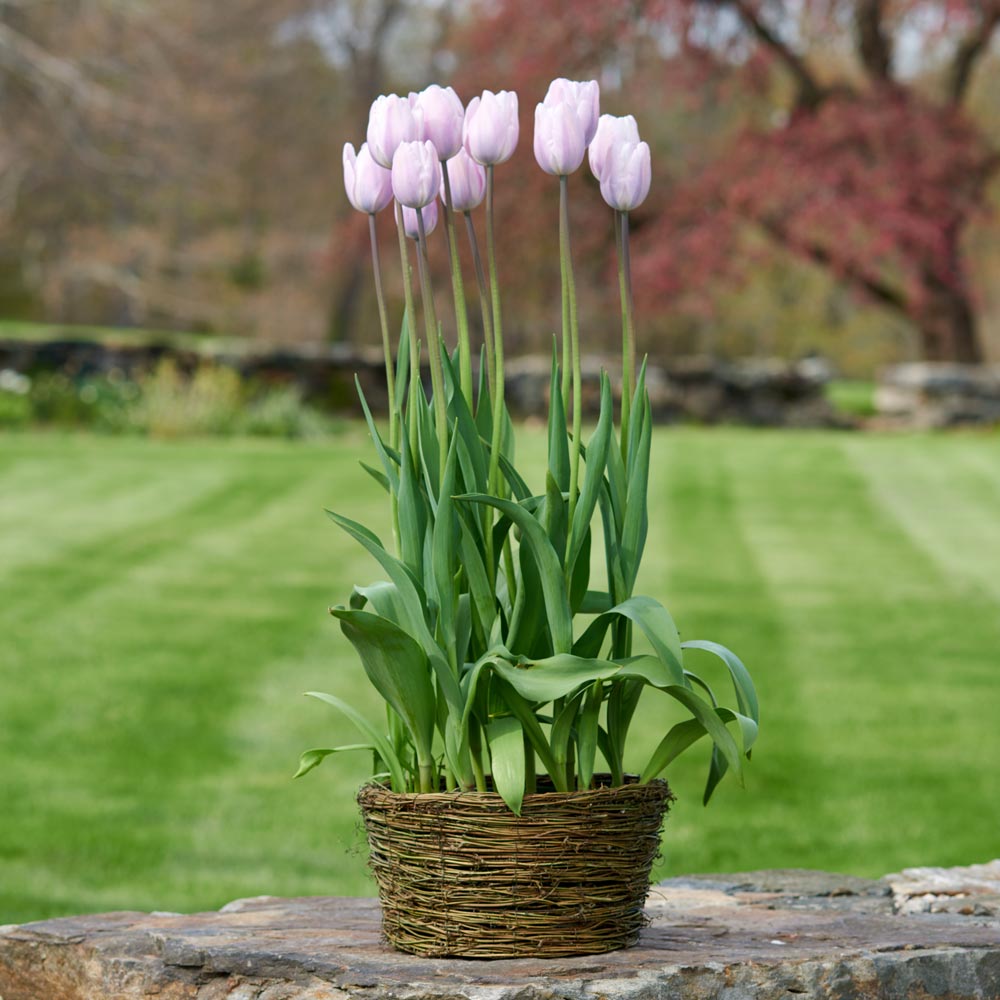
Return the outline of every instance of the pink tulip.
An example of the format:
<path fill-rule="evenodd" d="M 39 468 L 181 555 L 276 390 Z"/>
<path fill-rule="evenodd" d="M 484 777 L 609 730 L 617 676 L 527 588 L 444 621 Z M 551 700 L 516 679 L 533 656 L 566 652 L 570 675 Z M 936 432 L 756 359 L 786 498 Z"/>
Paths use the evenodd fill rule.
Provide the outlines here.
<path fill-rule="evenodd" d="M 584 144 L 588 146 L 593 139 L 598 126 L 599 108 L 599 84 L 594 80 L 584 82 L 572 81 L 561 77 L 551 82 L 543 102 L 547 108 L 562 103 L 571 105 L 575 110 L 584 135 Z"/>
<path fill-rule="evenodd" d="M 367 141 L 371 154 L 377 163 L 386 168 L 391 168 L 396 150 L 402 142 L 407 142 L 419 139 L 421 134 L 420 112 L 414 110 L 408 99 L 394 94 L 388 96 L 380 95 L 371 106 L 367 134 Z"/>
<path fill-rule="evenodd" d="M 480 97 L 473 98 L 466 111 L 464 126 L 464 144 L 470 155 L 481 165 L 501 164 L 511 157 L 517 144 L 519 136 L 518 102 L 516 93 L 507 91 L 492 92 L 486 89 Z"/>
<path fill-rule="evenodd" d="M 404 206 L 402 210 L 404 230 L 405 235 L 417 241 L 419 233 L 417 210 L 410 207 Z M 439 216 L 438 204 L 436 199 L 420 209 L 422 213 L 425 231 L 425 235 L 432 233 L 437 224 Z"/>
<path fill-rule="evenodd" d="M 359 211 L 372 214 L 379 212 L 389 204 L 393 197 L 390 171 L 375 162 L 371 155 L 366 142 L 362 145 L 360 151 L 356 154 L 352 143 L 345 143 L 343 151 L 343 162 L 345 189 L 349 200 L 354 208 Z"/>
<path fill-rule="evenodd" d="M 411 106 L 418 111 L 422 121 L 421 138 L 431 141 L 435 145 L 440 160 L 452 159 L 462 146 L 465 108 L 452 87 L 443 88 L 435 83 L 419 93 L 410 93 L 409 98 Z"/>
<path fill-rule="evenodd" d="M 420 141 L 401 142 L 394 156 L 391 174 L 393 194 L 402 205 L 412 208 L 420 208 L 427 205 L 435 199 L 442 182 L 441 168 L 437 150 L 432 142 L 428 140 Z"/>
<path fill-rule="evenodd" d="M 604 200 L 613 208 L 619 211 L 631 211 L 644 201 L 649 192 L 651 180 L 650 149 L 646 142 L 618 144 L 611 149 L 602 166 L 601 191 Z"/>
<path fill-rule="evenodd" d="M 481 203 L 485 195 L 486 187 L 486 169 L 475 161 L 463 147 L 447 164 L 451 191 L 452 209 L 457 212 L 471 211 Z M 445 200 L 444 186 L 442 177 L 441 198 Z"/>
<path fill-rule="evenodd" d="M 600 117 L 595 135 L 589 146 L 588 155 L 591 172 L 599 181 L 602 177 L 603 165 L 612 149 L 621 144 L 638 144 L 640 140 L 636 120 L 632 115 L 617 117 L 605 114 Z"/>
<path fill-rule="evenodd" d="M 536 105 L 534 137 L 534 153 L 539 166 L 549 174 L 564 176 L 572 173 L 581 165 L 586 149 L 584 131 L 573 104 L 559 103 L 549 106 L 543 104 Z"/>

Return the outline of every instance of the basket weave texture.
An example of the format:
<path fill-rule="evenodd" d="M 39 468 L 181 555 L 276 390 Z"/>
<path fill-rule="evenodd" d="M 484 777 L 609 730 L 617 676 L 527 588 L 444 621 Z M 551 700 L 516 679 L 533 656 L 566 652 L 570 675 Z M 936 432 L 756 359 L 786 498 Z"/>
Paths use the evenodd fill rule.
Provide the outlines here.
<path fill-rule="evenodd" d="M 658 852 L 660 828 L 673 797 L 665 780 L 640 784 L 633 778 L 623 786 L 611 787 L 609 776 L 597 775 L 597 788 L 565 794 L 547 790 L 525 796 L 521 817 L 515 816 L 494 792 L 399 794 L 374 784 L 365 785 L 358 794 L 371 851 L 370 864 L 378 885 L 385 937 L 398 950 L 420 955 L 488 958 L 557 957 L 605 952 L 634 945 L 645 922 L 644 909 L 652 863 Z"/>

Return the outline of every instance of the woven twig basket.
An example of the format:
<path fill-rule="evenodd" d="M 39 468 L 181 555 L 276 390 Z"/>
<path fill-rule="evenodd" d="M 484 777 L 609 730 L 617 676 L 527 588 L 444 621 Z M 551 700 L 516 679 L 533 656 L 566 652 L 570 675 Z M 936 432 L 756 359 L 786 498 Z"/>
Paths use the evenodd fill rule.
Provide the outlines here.
<path fill-rule="evenodd" d="M 401 951 L 427 956 L 500 957 L 558 957 L 605 952 L 634 945 L 645 922 L 643 910 L 663 819 L 673 797 L 665 780 L 611 787 L 609 777 L 598 775 L 596 789 L 567 793 L 545 791 L 525 796 L 521 817 L 515 816 L 495 792 L 400 794 L 370 783 L 358 795 L 371 851 L 371 866 L 378 885 L 383 914 L 383 930 L 390 944 Z"/>

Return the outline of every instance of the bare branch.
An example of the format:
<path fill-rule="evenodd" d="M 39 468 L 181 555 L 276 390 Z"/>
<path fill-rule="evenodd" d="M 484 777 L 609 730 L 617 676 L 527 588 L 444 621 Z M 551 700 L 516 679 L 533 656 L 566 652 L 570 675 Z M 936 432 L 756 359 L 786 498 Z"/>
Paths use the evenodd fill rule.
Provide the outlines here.
<path fill-rule="evenodd" d="M 866 270 L 857 262 L 837 260 L 836 273 L 859 288 L 880 303 L 908 315 L 908 301 L 901 291 Z M 793 242 L 795 250 L 804 254 L 815 263 L 825 268 L 831 268 L 834 263 L 833 256 L 828 249 L 820 244 L 797 239 Z M 788 246 L 791 242 L 785 228 L 776 220 L 764 217 L 755 220 L 778 244 Z"/>
<path fill-rule="evenodd" d="M 949 72 L 948 97 L 952 104 L 957 105 L 961 103 L 968 89 L 975 68 L 981 56 L 985 54 L 994 32 L 1000 23 L 1000 0 L 985 0 L 979 22 L 959 44 Z"/>
<path fill-rule="evenodd" d="M 892 38 L 885 30 L 882 19 L 884 5 L 883 0 L 858 0 L 855 17 L 858 51 L 862 64 L 870 76 L 878 82 L 888 82 L 891 78 L 892 56 Z"/>
<path fill-rule="evenodd" d="M 48 52 L 26 36 L 15 31 L 6 24 L 0 23 L 0 64 L 6 64 L 8 68 L 19 76 L 47 102 L 56 94 L 77 104 L 86 104 L 105 110 L 116 107 L 120 102 L 111 92 L 85 75 L 72 63 Z"/>
<path fill-rule="evenodd" d="M 826 89 L 820 85 L 803 58 L 786 44 L 771 27 L 763 21 L 752 0 L 722 0 L 729 3 L 739 15 L 744 24 L 751 33 L 783 62 L 796 81 L 798 92 L 798 105 L 815 109 L 827 95 Z"/>

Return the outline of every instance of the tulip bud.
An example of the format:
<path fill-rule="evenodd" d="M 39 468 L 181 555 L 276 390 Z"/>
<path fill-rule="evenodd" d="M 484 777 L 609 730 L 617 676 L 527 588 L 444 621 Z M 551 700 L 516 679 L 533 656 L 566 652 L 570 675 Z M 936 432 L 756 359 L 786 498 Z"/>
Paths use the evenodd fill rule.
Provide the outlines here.
<path fill-rule="evenodd" d="M 408 99 L 394 95 L 380 95 L 371 106 L 367 135 L 367 141 L 371 154 L 377 163 L 386 168 L 391 168 L 395 152 L 401 143 L 419 139 L 421 131 L 421 112 L 414 110 Z"/>
<path fill-rule="evenodd" d="M 419 223 L 416 209 L 404 206 L 402 210 L 404 232 L 407 237 L 417 241 L 419 234 Z M 425 235 L 430 235 L 436 227 L 439 216 L 438 204 L 436 199 L 420 209 L 423 217 Z"/>
<path fill-rule="evenodd" d="M 559 78 L 551 82 L 543 102 L 543 106 L 550 107 L 563 103 L 571 105 L 575 110 L 584 135 L 584 144 L 589 146 L 597 130 L 599 114 L 599 86 L 596 80 L 581 82 Z"/>
<path fill-rule="evenodd" d="M 486 187 L 486 175 L 485 168 L 475 161 L 463 147 L 447 164 L 451 191 L 452 207 L 455 212 L 471 211 L 481 203 L 485 195 Z M 442 177 L 441 199 L 445 200 L 444 186 Z"/>
<path fill-rule="evenodd" d="M 603 165 L 611 150 L 620 144 L 638 144 L 640 140 L 636 120 L 632 115 L 620 117 L 605 114 L 600 117 L 595 135 L 589 146 L 588 155 L 591 172 L 599 181 L 602 177 Z"/>
<path fill-rule="evenodd" d="M 546 173 L 562 176 L 572 174 L 581 165 L 586 149 L 584 132 L 574 107 L 567 103 L 560 103 L 550 106 L 540 104 L 535 107 L 534 154 L 539 165 Z"/>
<path fill-rule="evenodd" d="M 345 143 L 343 151 L 343 162 L 345 189 L 349 200 L 354 208 L 359 211 L 372 214 L 379 212 L 389 204 L 393 197 L 390 171 L 376 163 L 372 157 L 366 143 L 362 144 L 360 151 L 356 154 L 352 143 Z"/>
<path fill-rule="evenodd" d="M 651 180 L 650 150 L 647 142 L 634 143 L 625 143 L 612 147 L 602 166 L 601 191 L 604 200 L 613 208 L 619 211 L 631 211 L 644 201 L 649 192 Z"/>
<path fill-rule="evenodd" d="M 465 108 L 452 87 L 443 88 L 434 83 L 419 93 L 411 93 L 409 97 L 411 107 L 419 111 L 422 117 L 422 129 L 420 138 L 431 141 L 437 149 L 439 160 L 449 160 L 462 148 Z"/>
<path fill-rule="evenodd" d="M 473 98 L 466 111 L 464 126 L 464 144 L 470 155 L 480 164 L 487 165 L 503 163 L 511 157 L 517 144 L 519 135 L 518 102 L 516 93 L 507 91 L 493 92 L 486 90 L 481 97 Z"/>
<path fill-rule="evenodd" d="M 402 205 L 413 208 L 419 208 L 427 205 L 435 199 L 442 182 L 442 173 L 437 151 L 430 140 L 402 142 L 397 149 L 393 162 L 391 174 L 393 194 Z"/>

